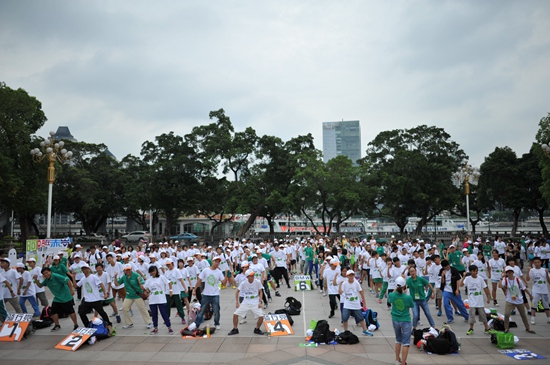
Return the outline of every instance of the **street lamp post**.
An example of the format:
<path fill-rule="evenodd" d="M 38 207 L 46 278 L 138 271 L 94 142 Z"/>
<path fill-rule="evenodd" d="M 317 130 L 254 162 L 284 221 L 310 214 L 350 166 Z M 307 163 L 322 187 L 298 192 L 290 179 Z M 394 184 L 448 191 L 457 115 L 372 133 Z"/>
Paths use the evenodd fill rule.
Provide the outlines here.
<path fill-rule="evenodd" d="M 53 184 L 55 180 L 55 169 L 54 164 L 56 159 L 62 163 L 70 160 L 73 154 L 71 151 L 67 151 L 64 147 L 64 141 L 55 142 L 55 132 L 51 131 L 50 133 L 50 137 L 44 141 L 40 142 L 40 148 L 35 148 L 30 151 L 32 157 L 34 161 L 39 163 L 46 159 L 49 161 L 47 176 L 48 184 L 48 201 L 47 224 L 47 233 L 46 238 L 51 238 L 51 225 L 52 203 Z"/>
<path fill-rule="evenodd" d="M 466 162 L 464 166 L 457 172 L 457 176 L 459 179 L 459 181 L 464 181 L 464 188 L 466 200 L 466 216 L 467 214 L 466 229 L 467 233 L 470 237 L 471 233 L 470 228 L 470 211 L 469 206 L 470 184 L 470 177 L 473 180 L 479 178 L 479 170 L 471 166 Z"/>

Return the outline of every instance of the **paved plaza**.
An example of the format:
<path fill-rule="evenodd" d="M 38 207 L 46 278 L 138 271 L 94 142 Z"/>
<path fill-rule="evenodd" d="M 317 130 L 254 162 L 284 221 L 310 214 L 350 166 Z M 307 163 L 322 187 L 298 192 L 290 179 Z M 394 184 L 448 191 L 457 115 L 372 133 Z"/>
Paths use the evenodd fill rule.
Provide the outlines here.
<path fill-rule="evenodd" d="M 72 326 L 70 319 L 61 319 L 61 331 L 51 333 L 50 328 L 38 330 L 28 338 L 18 343 L 0 342 L 0 365 L 36 363 L 42 365 L 52 364 L 59 365 L 80 364 L 168 364 L 172 363 L 199 364 L 248 364 L 252 365 L 275 364 L 319 364 L 323 365 L 340 364 L 394 364 L 394 338 L 390 314 L 385 303 L 379 304 L 370 293 L 366 293 L 367 305 L 377 312 L 381 327 L 370 337 L 362 336 L 360 328 L 350 325 L 350 330 L 360 337 L 360 345 L 321 345 L 317 347 L 300 347 L 305 341 L 305 332 L 311 320 L 327 319 L 330 311 L 328 297 L 323 297 L 319 291 L 296 292 L 283 286 L 282 297 L 274 297 L 266 312 L 282 308 L 286 297 L 293 296 L 302 301 L 304 308 L 301 315 L 293 317 L 295 335 L 276 337 L 253 335 L 254 321 L 249 318 L 248 323 L 239 325 L 240 335 L 226 336 L 232 327 L 232 313 L 235 308 L 234 289 L 221 290 L 221 328 L 208 339 L 182 339 L 178 332 L 184 326 L 174 324 L 175 335 L 169 335 L 163 325 L 159 323 L 159 333 L 151 336 L 136 307 L 134 305 L 134 329 L 122 330 L 123 323 L 116 325 L 118 335 L 90 346 L 85 344 L 75 352 L 53 349 L 59 342 L 71 332 Z M 456 316 L 452 327 L 461 343 L 461 350 L 458 354 L 440 355 L 428 354 L 411 347 L 407 364 L 517 364 L 518 360 L 501 353 L 490 342 L 489 336 L 483 333 L 483 325 L 477 322 L 473 336 L 465 336 L 468 325 L 461 317 Z M 532 327 L 537 334 L 527 334 L 518 314 L 512 317 L 519 325 L 511 330 L 521 339 L 515 348 L 524 348 L 548 358 L 544 360 L 531 360 L 526 363 L 550 364 L 550 324 L 546 324 L 544 313 L 537 315 L 537 324 Z M 339 314 L 328 320 L 331 327 L 341 329 Z M 445 320 L 445 316 L 437 317 L 432 300 L 431 311 L 439 328 Z M 499 295 L 500 309 L 503 310 L 504 299 L 500 291 Z M 174 307 L 171 312 L 173 320 L 177 311 Z M 427 324 L 426 318 L 421 315 L 421 321 Z M 213 325 L 213 320 L 204 322 Z M 176 318 L 173 323 L 179 323 Z"/>

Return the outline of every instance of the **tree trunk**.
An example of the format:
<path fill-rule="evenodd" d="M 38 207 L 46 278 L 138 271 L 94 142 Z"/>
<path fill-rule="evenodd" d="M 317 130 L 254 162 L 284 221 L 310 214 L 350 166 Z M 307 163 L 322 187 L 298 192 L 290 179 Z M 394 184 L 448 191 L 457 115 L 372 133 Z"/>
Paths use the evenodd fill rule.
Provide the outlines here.
<path fill-rule="evenodd" d="M 262 204 L 252 211 L 248 220 L 247 221 L 238 233 L 237 235 L 242 238 L 250 228 L 254 222 L 260 210 L 263 206 L 263 204 Z"/>
<path fill-rule="evenodd" d="M 537 211 L 539 216 L 539 220 L 541 227 L 543 231 L 543 235 L 546 237 L 550 236 L 546 225 L 544 219 L 544 213 L 546 209 L 544 208 L 538 208 L 536 209 Z"/>
<path fill-rule="evenodd" d="M 515 238 L 517 230 L 518 226 L 519 218 L 521 212 L 521 208 L 518 208 L 513 210 L 513 219 L 514 217 L 513 225 L 511 233 L 511 236 Z"/>

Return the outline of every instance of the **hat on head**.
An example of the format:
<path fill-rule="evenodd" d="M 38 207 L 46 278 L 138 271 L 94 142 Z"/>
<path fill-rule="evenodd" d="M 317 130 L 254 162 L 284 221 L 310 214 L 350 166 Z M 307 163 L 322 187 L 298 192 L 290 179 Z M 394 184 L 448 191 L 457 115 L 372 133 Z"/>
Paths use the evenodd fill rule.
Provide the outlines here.
<path fill-rule="evenodd" d="M 187 261 L 194 261 L 194 258 L 190 256 L 188 258 L 187 256 Z"/>
<path fill-rule="evenodd" d="M 25 264 L 21 262 L 18 262 L 14 264 L 14 267 L 21 268 L 26 268 Z"/>
<path fill-rule="evenodd" d="M 123 269 L 124 271 L 128 270 L 132 270 L 132 266 L 129 264 L 125 264 L 127 265 L 124 265 Z"/>
<path fill-rule="evenodd" d="M 35 262 L 36 262 L 35 258 L 31 257 L 32 258 L 27 259 L 27 262 L 32 262 L 30 261 Z"/>
<path fill-rule="evenodd" d="M 222 259 L 222 257 L 221 256 L 218 256 L 214 257 L 212 261 L 218 260 L 221 261 Z"/>
<path fill-rule="evenodd" d="M 353 275 L 355 275 L 355 272 L 354 271 L 350 269 L 350 270 L 347 271 L 346 276 Z"/>
<path fill-rule="evenodd" d="M 86 268 L 88 268 L 89 270 L 90 266 L 86 263 L 85 263 L 81 265 L 81 269 Z"/>
<path fill-rule="evenodd" d="M 454 248 L 457 247 L 453 244 L 452 244 L 448 247 L 450 248 Z"/>
<path fill-rule="evenodd" d="M 250 269 L 248 270 L 247 270 L 245 274 L 247 277 L 250 276 L 254 276 L 255 274 L 256 273 L 252 270 Z"/>
<path fill-rule="evenodd" d="M 331 258 L 333 259 L 330 259 L 330 264 L 333 265 L 337 265 L 339 264 L 339 260 L 335 258 Z"/>
<path fill-rule="evenodd" d="M 156 255 L 151 253 L 150 255 L 149 253 L 149 258 L 156 258 Z"/>
<path fill-rule="evenodd" d="M 467 248 L 463 248 L 462 251 L 462 252 L 466 252 L 469 250 Z"/>
<path fill-rule="evenodd" d="M 406 285 L 406 282 L 404 278 L 402 277 L 398 277 L 395 281 L 396 286 L 403 287 Z"/>
<path fill-rule="evenodd" d="M 82 246 L 80 244 L 76 244 L 75 248 L 81 248 Z"/>
<path fill-rule="evenodd" d="M 57 260 L 55 259 L 59 260 L 61 258 L 57 255 L 55 255 L 54 257 L 53 255 L 53 260 Z"/>
<path fill-rule="evenodd" d="M 173 264 L 173 263 L 172 259 L 169 258 L 165 260 L 165 264 Z"/>
<path fill-rule="evenodd" d="M 56 254 L 58 255 L 62 255 L 65 253 L 62 251 L 60 251 Z"/>
<path fill-rule="evenodd" d="M 244 261 L 246 262 L 241 263 L 241 267 L 249 266 L 249 262 L 248 261 Z"/>
<path fill-rule="evenodd" d="M 1 258 L 0 261 L 5 261 L 9 263 L 11 266 L 11 260 L 7 258 Z"/>
<path fill-rule="evenodd" d="M 506 266 L 505 268 L 505 272 L 512 271 L 514 271 L 513 267 L 509 266 Z"/>

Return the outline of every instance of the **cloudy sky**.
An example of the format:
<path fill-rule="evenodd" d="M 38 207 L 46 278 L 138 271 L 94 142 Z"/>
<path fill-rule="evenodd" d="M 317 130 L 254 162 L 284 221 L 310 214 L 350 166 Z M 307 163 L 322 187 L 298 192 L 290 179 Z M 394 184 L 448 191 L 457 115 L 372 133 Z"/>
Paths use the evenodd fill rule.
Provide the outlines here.
<path fill-rule="evenodd" d="M 550 112 L 550 1 L 251 1 L 44 1 L 0 1 L 0 80 L 13 88 L 23 88 L 41 101 L 49 122 L 38 133 L 43 136 L 60 125 L 68 126 L 77 140 L 106 144 L 119 159 L 130 153 L 138 156 L 143 142 L 170 131 L 184 136 L 196 125 L 207 124 L 209 111 L 224 108 L 238 131 L 252 125 L 259 135 L 274 135 L 286 140 L 301 134 L 313 133 L 318 148 L 322 150 L 322 121 L 361 120 L 363 150 L 380 131 L 414 127 L 421 124 L 442 126 L 470 157 L 471 163 L 478 166 L 495 147 L 509 146 L 519 154 L 527 152 L 536 134 L 539 120 Z"/>

